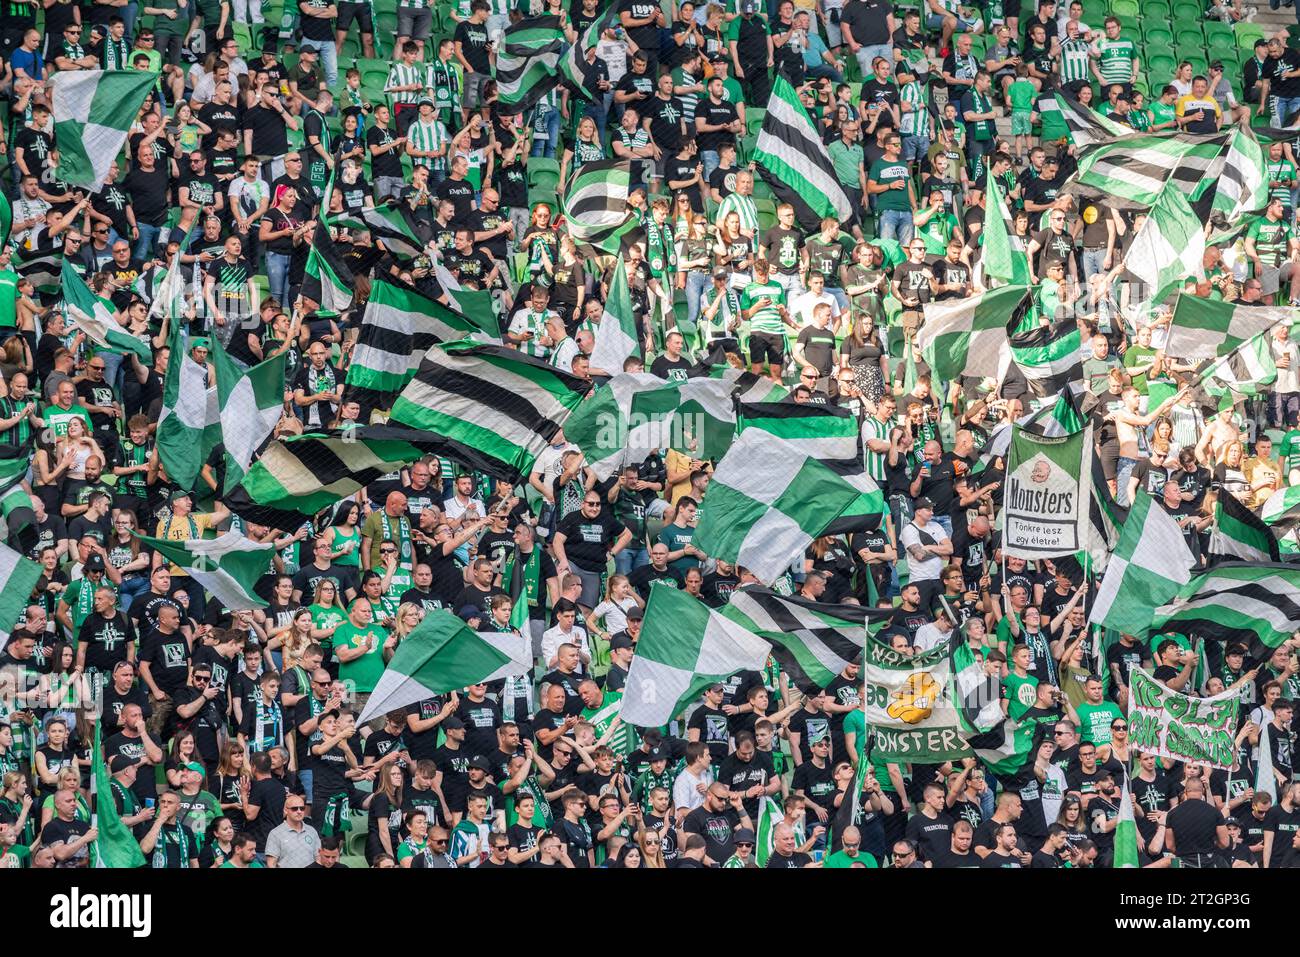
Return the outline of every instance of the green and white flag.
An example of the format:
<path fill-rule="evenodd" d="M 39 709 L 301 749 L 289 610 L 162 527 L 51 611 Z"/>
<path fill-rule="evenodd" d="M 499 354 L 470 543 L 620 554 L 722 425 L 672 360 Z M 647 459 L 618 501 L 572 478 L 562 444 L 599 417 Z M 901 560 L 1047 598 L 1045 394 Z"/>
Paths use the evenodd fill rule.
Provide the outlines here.
<path fill-rule="evenodd" d="M 1149 207 L 1155 205 L 1163 192 L 1176 192 L 1186 200 L 1196 201 L 1214 187 L 1215 170 L 1223 170 L 1225 155 L 1230 146 L 1231 134 L 1227 132 L 1207 135 L 1183 134 L 1139 134 L 1127 129 L 1122 136 L 1110 137 L 1103 133 L 1094 144 L 1080 156 L 1078 171 L 1072 180 L 1091 196 L 1110 197 L 1113 203 L 1125 206 Z"/>
<path fill-rule="evenodd" d="M 1040 398 L 1059 394 L 1083 380 L 1080 330 L 1074 318 L 1070 318 L 1016 332 L 1009 327 L 1009 354 L 1017 373 L 1022 377 L 1031 394 Z"/>
<path fill-rule="evenodd" d="M 1007 330 L 1010 324 L 1026 314 L 1032 303 L 1032 292 L 1027 286 L 1008 285 L 966 298 L 927 303 L 923 305 L 924 321 L 917 333 L 917 340 L 926 361 L 939 379 L 954 381 L 960 376 L 979 377 L 998 377 L 1002 371 L 1003 357 L 1009 348 Z"/>
<path fill-rule="evenodd" d="M 500 39 L 495 67 L 500 111 L 504 114 L 520 113 L 531 108 L 557 85 L 559 59 L 566 44 L 559 16 L 549 15 L 526 17 L 507 27 Z"/>
<path fill-rule="evenodd" d="M 424 251 L 424 244 L 418 236 L 409 211 L 404 206 L 391 203 L 337 216 L 331 220 L 331 225 L 369 233 L 372 239 L 380 242 L 385 249 L 396 257 L 408 260 L 421 256 Z"/>
<path fill-rule="evenodd" d="M 1215 397 L 1233 396 L 1254 397 L 1266 391 L 1264 387 L 1276 381 L 1278 371 L 1271 349 L 1268 335 L 1262 334 L 1253 337 L 1219 360 L 1200 375 L 1206 392 Z"/>
<path fill-rule="evenodd" d="M 1272 494 L 1261 508 L 1260 518 L 1267 525 L 1279 529 L 1279 533 L 1293 529 L 1300 524 L 1300 485 L 1290 485 Z"/>
<path fill-rule="evenodd" d="M 818 537 L 874 526 L 884 510 L 883 494 L 874 481 L 863 472 L 845 475 L 761 428 L 741 432 L 717 466 L 709 487 L 708 503 L 692 542 L 709 556 L 748 568 L 760 581 L 770 584 Z"/>
<path fill-rule="evenodd" d="M 863 454 L 857 418 L 846 410 L 832 406 L 775 401 L 762 402 L 737 402 L 736 433 L 740 434 L 749 429 L 760 429 L 782 439 L 803 453 L 826 463 L 862 464 Z"/>
<path fill-rule="evenodd" d="M 754 855 L 758 868 L 765 868 L 774 848 L 775 828 L 784 819 L 784 811 L 780 804 L 770 796 L 760 798 L 759 814 L 756 823 Z M 861 764 L 866 764 L 865 759 Z"/>
<path fill-rule="evenodd" d="M 1155 610 L 1150 626 L 1151 633 L 1167 631 L 1230 644 L 1236 642 L 1246 646 L 1251 657 L 1266 661 L 1300 626 L 1300 566 L 1284 563 L 1233 562 L 1216 564 L 1210 571 L 1191 579 L 1171 602 Z"/>
<path fill-rule="evenodd" d="M 32 592 L 44 571 L 39 564 L 24 557 L 16 551 L 0 543 L 0 633 L 7 635 L 30 603 Z"/>
<path fill-rule="evenodd" d="M 1200 219 L 1192 209 L 1183 193 L 1175 189 L 1165 189 L 1148 213 L 1146 221 L 1133 238 L 1125 260 L 1126 267 L 1150 292 L 1152 302 L 1159 303 L 1190 278 L 1201 278 L 1204 273 L 1205 231 Z"/>
<path fill-rule="evenodd" d="M 113 799 L 111 778 L 105 763 L 102 741 L 102 721 L 96 721 L 94 746 L 92 756 L 92 788 L 95 802 L 91 825 L 98 832 L 90 850 L 90 863 L 93 868 L 129 869 L 145 867 L 146 862 L 142 849 L 129 828 L 122 821 Z"/>
<path fill-rule="evenodd" d="M 1045 731 L 1040 731 L 1044 726 L 1034 722 L 1019 723 L 1008 717 L 1003 719 L 996 727 L 985 733 L 971 736 L 967 739 L 968 746 L 976 758 L 984 764 L 990 773 L 1001 778 L 1015 778 L 1033 761 L 1035 750 Z"/>
<path fill-rule="evenodd" d="M 630 159 L 589 161 L 572 174 L 563 203 L 564 220 L 575 243 L 612 255 L 619 255 L 623 237 L 639 227 L 639 217 L 627 203 L 630 184 Z M 618 368 L 605 370 L 611 373 L 621 371 L 621 364 Z"/>
<path fill-rule="evenodd" d="M 613 376 L 620 374 L 628 357 L 642 355 L 630 298 L 624 260 L 620 257 L 615 267 L 610 283 L 609 293 L 604 304 L 604 311 L 595 333 L 590 362 L 592 368 L 602 370 L 606 375 Z"/>
<path fill-rule="evenodd" d="M 723 613 L 773 644 L 772 655 L 792 684 L 805 691 L 810 687 L 826 688 L 849 665 L 861 662 L 868 628 L 878 625 L 893 615 L 893 610 L 877 610 L 855 605 L 819 603 L 795 597 L 785 597 L 767 588 L 745 587 L 734 591 Z"/>
<path fill-rule="evenodd" d="M 798 93 L 783 75 L 778 74 L 772 87 L 761 129 L 756 139 L 751 157 L 760 174 L 780 201 L 792 205 L 801 227 L 807 231 L 817 227 L 823 217 L 835 217 L 847 228 L 856 223 L 857 211 L 838 177 L 819 130 L 800 101 Z"/>
<path fill-rule="evenodd" d="M 96 193 L 106 181 L 110 167 L 122 151 L 129 131 L 145 99 L 158 82 L 159 73 L 131 70 L 70 70 L 56 72 L 47 83 L 51 92 L 54 135 L 59 152 L 58 179 L 69 184 L 87 187 Z"/>
<path fill-rule="evenodd" d="M 952 654 L 948 645 L 944 644 L 917 655 L 903 655 L 872 637 L 866 640 L 863 670 L 865 721 L 874 734 L 873 758 L 880 761 L 911 763 L 937 763 L 969 756 L 961 707 L 953 698 Z"/>
<path fill-rule="evenodd" d="M 1117 547 L 1111 556 L 1090 612 L 1090 621 L 1122 633 L 1143 635 L 1150 624 L 1153 609 L 1169 602 L 1190 579 L 1195 560 L 1176 521 L 1143 490 L 1139 490 L 1122 529 Z"/>
<path fill-rule="evenodd" d="M 987 175 L 984 222 L 981 238 L 983 253 L 981 260 L 984 277 L 998 280 L 999 284 L 1028 285 L 1030 281 L 1027 251 L 1023 239 L 1017 235 L 998 180 L 993 174 L 990 163 Z"/>
<path fill-rule="evenodd" d="M 1063 436 L 1045 436 L 1014 426 L 1007 460 L 1003 516 L 1003 546 L 1005 554 L 1031 559 L 1071 555 L 1088 547 L 1088 512 L 1092 486 L 1092 430 L 1090 426 L 1078 432 Z"/>
<path fill-rule="evenodd" d="M 1256 775 L 1254 783 L 1254 790 L 1256 794 L 1267 794 L 1272 800 L 1274 807 L 1278 802 L 1277 783 L 1277 777 L 1274 768 L 1272 749 L 1269 745 L 1269 734 L 1265 728 L 1261 733 L 1256 764 Z M 1278 853 L 1285 850 L 1274 845 L 1274 852 Z"/>
<path fill-rule="evenodd" d="M 275 549 L 273 544 L 254 542 L 233 529 L 214 539 L 169 540 L 139 535 L 141 543 L 188 572 L 210 595 L 231 611 L 264 608 L 268 603 L 257 595 L 254 588 L 259 578 L 271 571 Z"/>
<path fill-rule="evenodd" d="M 88 338 L 104 349 L 117 352 L 134 353 L 146 367 L 152 363 L 152 352 L 148 344 L 128 332 L 117 320 L 109 304 L 95 295 L 66 259 L 62 262 L 61 285 L 68 316 L 71 323 L 85 332 Z"/>
<path fill-rule="evenodd" d="M 700 378 L 669 382 L 649 373 L 620 373 L 600 388 L 569 417 L 564 426 L 565 438 L 583 450 L 590 467 L 602 482 L 627 465 L 639 465 L 653 452 L 661 448 L 690 449 L 692 456 L 702 459 L 718 459 L 725 453 L 736 430 L 736 414 L 729 383 L 716 379 Z"/>
<path fill-rule="evenodd" d="M 513 632 L 475 632 L 459 617 L 441 608 L 429 612 L 413 632 L 402 640 L 378 681 L 358 721 L 361 725 L 376 716 L 408 707 L 430 697 L 461 690 L 472 685 L 529 673 L 533 665 L 531 650 L 526 639 Z"/>
<path fill-rule="evenodd" d="M 538 455 L 547 447 L 591 388 L 591 383 L 511 348 L 464 341 L 432 346 L 425 355 L 416 374 L 394 403 L 390 422 L 430 433 L 446 442 L 451 457 L 475 469 L 514 482 L 526 477 Z"/>
<path fill-rule="evenodd" d="M 674 718 L 701 695 L 704 689 L 742 670 L 762 670 L 772 649 L 769 643 L 733 620 L 675 587 L 653 584 L 651 589 L 636 650 L 626 680 L 621 714 L 625 722 L 640 727 L 660 727 Z"/>
<path fill-rule="evenodd" d="M 342 312 L 351 306 L 353 299 L 353 286 L 355 281 L 349 269 L 343 261 L 327 227 L 321 226 L 316 229 L 308 254 L 301 289 L 303 298 L 316 302 L 319 309 L 325 311 Z"/>
<path fill-rule="evenodd" d="M 272 357 L 246 370 L 241 370 L 230 358 L 218 341 L 213 340 L 211 356 L 216 373 L 216 384 L 221 424 L 220 438 L 224 448 L 226 466 L 224 492 L 228 493 L 238 485 L 251 466 L 255 454 L 271 434 L 284 413 L 285 365 L 283 356 Z"/>
<path fill-rule="evenodd" d="M 207 381 L 207 370 L 189 355 L 183 329 L 185 323 L 173 320 L 170 338 L 170 359 L 164 382 L 163 402 L 156 433 L 156 439 L 159 456 L 169 478 L 182 490 L 192 489 L 202 466 L 220 435 L 221 420 L 216 385 Z"/>
<path fill-rule="evenodd" d="M 386 407 L 393 396 L 404 388 L 414 376 L 427 350 L 438 343 L 482 336 L 476 324 L 466 320 L 457 312 L 426 296 L 400 280 L 387 276 L 374 278 L 346 379 L 348 390 L 362 390 L 373 395 L 376 404 Z"/>
<path fill-rule="evenodd" d="M 1114 844 L 1112 868 L 1135 868 L 1139 867 L 1138 835 L 1127 773 L 1124 777 L 1119 804 L 1119 815 L 1113 838 Z"/>
<path fill-rule="evenodd" d="M 1181 292 L 1177 297 L 1164 351 L 1171 356 L 1194 361 L 1224 357 L 1249 340 L 1267 332 L 1277 323 L 1297 317 L 1297 310 L 1291 307 L 1246 306 L 1208 299 Z"/>
<path fill-rule="evenodd" d="M 1248 561 L 1275 562 L 1280 560 L 1279 546 L 1273 531 L 1257 516 L 1231 494 L 1221 493 L 1216 501 L 1215 514 L 1208 550 L 1212 554 Z"/>

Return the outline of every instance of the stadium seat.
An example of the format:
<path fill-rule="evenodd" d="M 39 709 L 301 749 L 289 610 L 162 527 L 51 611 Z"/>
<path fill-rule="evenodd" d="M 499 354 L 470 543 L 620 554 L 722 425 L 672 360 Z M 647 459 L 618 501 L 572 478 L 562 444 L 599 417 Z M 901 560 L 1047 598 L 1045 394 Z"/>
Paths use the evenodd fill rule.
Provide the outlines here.
<path fill-rule="evenodd" d="M 753 192 L 754 198 L 762 198 L 775 199 L 775 195 L 766 181 L 760 175 L 755 175 L 754 179 Z"/>
<path fill-rule="evenodd" d="M 528 176 L 528 185 L 530 190 L 536 189 L 540 191 L 555 191 L 558 186 L 560 174 L 560 168 L 557 160 L 543 157 L 530 157 L 527 164 Z"/>
<path fill-rule="evenodd" d="M 1256 40 L 1266 37 L 1262 27 L 1254 23 L 1241 23 L 1236 25 L 1234 30 L 1238 47 L 1244 50 L 1252 50 Z"/>
<path fill-rule="evenodd" d="M 1143 20 L 1150 18 L 1170 19 L 1172 15 L 1170 4 L 1163 0 L 1148 0 L 1141 5 L 1141 17 Z"/>
<path fill-rule="evenodd" d="M 537 204 L 542 204 L 546 205 L 550 208 L 553 215 L 560 213 L 560 206 L 558 194 L 554 189 L 548 190 L 538 190 L 530 189 L 528 193 L 528 204 L 530 209 L 534 208 Z"/>
<path fill-rule="evenodd" d="M 1175 44 L 1181 47 L 1187 46 L 1203 49 L 1205 45 L 1205 38 L 1199 24 L 1180 23 L 1174 27 Z"/>
<path fill-rule="evenodd" d="M 757 211 L 759 224 L 760 228 L 764 230 L 772 227 L 776 223 L 775 216 L 776 204 L 774 200 L 769 198 L 754 197 L 754 203 Z"/>
<path fill-rule="evenodd" d="M 1111 0 L 1110 9 L 1111 14 L 1118 17 L 1126 17 L 1136 18 L 1139 13 L 1139 5 L 1138 0 Z"/>
<path fill-rule="evenodd" d="M 1167 48 L 1172 48 L 1173 42 L 1173 36 L 1172 29 L 1167 22 L 1158 22 L 1144 25 L 1143 39 L 1145 45 Z"/>
<path fill-rule="evenodd" d="M 1190 23 L 1199 23 L 1204 17 L 1205 6 L 1195 0 L 1174 0 L 1172 8 L 1172 15 L 1175 22 Z"/>

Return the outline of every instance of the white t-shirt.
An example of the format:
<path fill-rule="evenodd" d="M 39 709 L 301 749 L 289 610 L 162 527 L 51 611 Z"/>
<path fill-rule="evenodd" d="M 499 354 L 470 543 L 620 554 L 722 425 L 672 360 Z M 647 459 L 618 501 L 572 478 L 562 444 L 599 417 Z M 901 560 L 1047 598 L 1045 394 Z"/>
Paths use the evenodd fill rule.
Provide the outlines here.
<path fill-rule="evenodd" d="M 590 648 L 586 631 L 582 625 L 575 623 L 572 631 L 566 633 L 557 625 L 544 632 L 541 641 L 541 658 L 545 667 L 550 668 L 549 663 L 556 655 L 561 644 L 569 643 L 578 647 L 581 654 L 590 658 Z M 580 662 L 576 673 L 585 675 L 585 670 Z"/>
<path fill-rule="evenodd" d="M 801 329 L 812 324 L 814 307 L 820 303 L 826 303 L 830 306 L 831 312 L 832 325 L 837 321 L 840 314 L 840 309 L 838 303 L 833 296 L 824 292 L 819 296 L 810 291 L 805 291 L 796 297 L 792 305 L 792 310 L 796 316 Z"/>
<path fill-rule="evenodd" d="M 928 651 L 947 643 L 953 633 L 951 628 L 946 632 L 940 631 L 935 622 L 930 622 L 918 629 L 914 639 L 913 644 L 918 654 Z"/>
<path fill-rule="evenodd" d="M 689 811 L 703 805 L 704 795 L 697 790 L 697 785 L 701 783 L 711 784 L 713 780 L 711 769 L 706 769 L 702 777 L 694 775 L 689 769 L 684 769 L 676 778 L 673 787 L 673 806 L 679 809 L 684 808 Z"/>
<path fill-rule="evenodd" d="M 920 535 L 922 531 L 935 543 L 946 541 L 949 537 L 944 528 L 932 519 L 928 525 L 919 527 L 915 521 L 905 524 L 900 537 L 904 550 L 916 545 L 923 545 Z M 909 581 L 927 581 L 939 579 L 946 559 L 933 554 L 920 562 L 908 555 Z"/>
<path fill-rule="evenodd" d="M 467 503 L 462 504 L 458 498 L 454 496 L 443 503 L 443 510 L 447 519 L 452 520 L 460 519 L 469 508 L 473 507 L 476 511 L 478 516 L 482 517 L 486 515 L 485 506 L 481 500 L 471 497 Z"/>

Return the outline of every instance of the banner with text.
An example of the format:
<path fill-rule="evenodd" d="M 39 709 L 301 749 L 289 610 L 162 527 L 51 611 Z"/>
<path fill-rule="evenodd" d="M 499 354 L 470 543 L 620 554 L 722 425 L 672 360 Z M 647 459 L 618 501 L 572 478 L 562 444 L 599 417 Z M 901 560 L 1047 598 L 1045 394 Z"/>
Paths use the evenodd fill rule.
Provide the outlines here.
<path fill-rule="evenodd" d="M 919 656 L 908 657 L 869 637 L 864 650 L 865 719 L 874 734 L 873 757 L 881 761 L 935 763 L 969 756 L 970 750 L 959 733 L 961 726 L 958 711 L 952 700 L 951 661 L 949 646 L 945 643 Z"/>
<path fill-rule="evenodd" d="M 1067 436 L 1039 436 L 1013 426 L 1013 436 L 1007 464 L 1003 512 L 1004 516 L 1003 537 L 1005 554 L 1031 559 L 1070 555 L 1087 548 L 1088 513 L 1091 490 L 1092 427 Z"/>
<path fill-rule="evenodd" d="M 1182 761 L 1192 761 L 1223 769 L 1231 768 L 1235 752 L 1234 739 L 1240 702 L 1239 691 L 1225 692 L 1209 698 L 1196 697 L 1173 690 L 1140 669 L 1132 669 L 1130 682 L 1129 741 L 1136 750 Z"/>

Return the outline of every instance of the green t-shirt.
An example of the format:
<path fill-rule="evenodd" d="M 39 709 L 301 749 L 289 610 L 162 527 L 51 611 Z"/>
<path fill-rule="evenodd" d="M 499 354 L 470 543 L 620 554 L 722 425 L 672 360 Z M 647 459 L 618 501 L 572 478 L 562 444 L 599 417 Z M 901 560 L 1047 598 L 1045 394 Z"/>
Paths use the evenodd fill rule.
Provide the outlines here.
<path fill-rule="evenodd" d="M 692 541 L 694 529 L 686 526 L 679 526 L 674 523 L 664 527 L 658 537 L 658 541 L 666 545 L 670 552 L 682 549 Z M 687 555 L 669 562 L 670 566 L 685 574 L 686 571 L 699 565 L 699 560 L 692 556 Z"/>
<path fill-rule="evenodd" d="M 1149 102 L 1147 109 L 1151 116 L 1152 126 L 1167 123 L 1176 119 L 1175 105 L 1171 104 L 1166 104 L 1158 99 Z"/>
<path fill-rule="evenodd" d="M 1009 86 L 1007 93 L 1013 112 L 1031 112 L 1037 97 L 1037 91 L 1032 83 L 1026 79 L 1018 79 Z"/>
<path fill-rule="evenodd" d="M 1106 701 L 1097 705 L 1086 703 L 1079 705 L 1075 709 L 1080 721 L 1079 737 L 1081 742 L 1091 743 L 1095 745 L 1108 744 L 1111 738 L 1111 723 L 1117 718 L 1122 718 L 1123 714 L 1115 703 Z"/>
<path fill-rule="evenodd" d="M 1275 181 L 1289 181 L 1294 183 L 1296 176 L 1296 166 L 1285 158 L 1275 163 L 1270 161 L 1266 163 L 1265 177 L 1271 184 Z M 1290 185 L 1269 185 L 1269 199 L 1281 199 L 1285 207 L 1291 207 Z"/>
<path fill-rule="evenodd" d="M 339 677 L 345 682 L 352 682 L 357 692 L 367 693 L 373 691 L 385 667 L 382 655 L 382 648 L 386 635 L 382 627 L 373 623 L 363 627 L 356 626 L 349 620 L 344 620 L 334 633 L 334 645 L 336 653 L 343 648 L 353 649 L 362 647 L 368 635 L 374 638 L 372 647 L 360 657 L 347 662 L 341 662 Z"/>
<path fill-rule="evenodd" d="M 948 244 L 958 224 L 957 218 L 952 213 L 941 213 L 933 216 L 917 231 L 925 242 L 927 255 L 942 256 L 946 254 Z"/>
<path fill-rule="evenodd" d="M 770 281 L 766 283 L 751 282 L 744 287 L 741 297 L 741 306 L 743 310 L 748 310 L 765 297 L 770 300 L 770 304 L 753 313 L 750 319 L 750 331 L 768 334 L 782 334 L 785 328 L 778 307 L 785 304 L 785 289 L 778 283 Z"/>
<path fill-rule="evenodd" d="M 346 616 L 339 608 L 332 606 L 325 606 L 313 604 L 309 608 L 313 618 L 313 625 L 318 629 L 325 630 L 339 624 L 345 620 Z"/>
<path fill-rule="evenodd" d="M 869 869 L 878 869 L 879 866 L 873 856 L 865 852 L 860 851 L 856 858 L 850 857 L 843 849 L 832 854 L 824 860 L 823 869 L 841 869 L 850 868 L 855 864 L 860 864 Z"/>
<path fill-rule="evenodd" d="M 1157 350 L 1151 347 L 1144 347 L 1135 344 L 1129 347 L 1125 352 L 1123 360 L 1126 371 L 1140 365 L 1146 364 L 1155 354 Z M 1147 372 L 1136 374 L 1130 373 L 1132 387 L 1144 395 L 1148 393 Z"/>
<path fill-rule="evenodd" d="M 74 418 L 81 418 L 88 434 L 93 434 L 93 426 L 87 411 L 81 404 L 75 404 L 66 411 L 52 404 L 47 406 L 42 415 L 56 437 L 66 436 L 68 429 L 68 423 Z"/>
<path fill-rule="evenodd" d="M 255 859 L 242 867 L 247 869 L 254 869 L 265 868 L 264 864 Z M 228 859 L 219 866 L 218 869 L 226 869 L 224 868 L 236 869 L 236 866 L 231 859 Z"/>
<path fill-rule="evenodd" d="M 877 210 L 910 211 L 912 207 L 910 195 L 907 185 L 909 177 L 908 164 L 900 159 L 895 162 L 889 162 L 882 158 L 875 161 L 868 172 L 868 179 L 878 184 L 885 185 L 901 181 L 904 185 L 902 189 L 890 189 L 875 195 Z"/>
<path fill-rule="evenodd" d="M 170 35 L 184 36 L 188 31 L 191 18 L 194 12 L 194 7 L 188 4 L 182 9 L 179 4 L 179 0 L 157 0 L 150 4 L 153 8 L 166 11 L 175 10 L 179 13 L 174 20 L 162 14 L 154 16 L 154 31 L 157 36 Z"/>
<path fill-rule="evenodd" d="M 1289 241 L 1292 237 L 1292 229 L 1285 220 L 1271 221 L 1265 215 L 1253 220 L 1248 229 L 1247 238 L 1253 240 L 1262 265 L 1275 267 L 1287 258 Z"/>
<path fill-rule="evenodd" d="M 1293 429 L 1284 434 L 1278 448 L 1278 454 L 1284 458 L 1287 471 L 1300 468 L 1300 430 Z"/>
<path fill-rule="evenodd" d="M 1003 696 L 1009 701 L 1008 714 L 1013 720 L 1017 720 L 1035 704 L 1038 680 L 1031 676 L 1021 677 L 1012 671 L 1002 680 Z"/>

